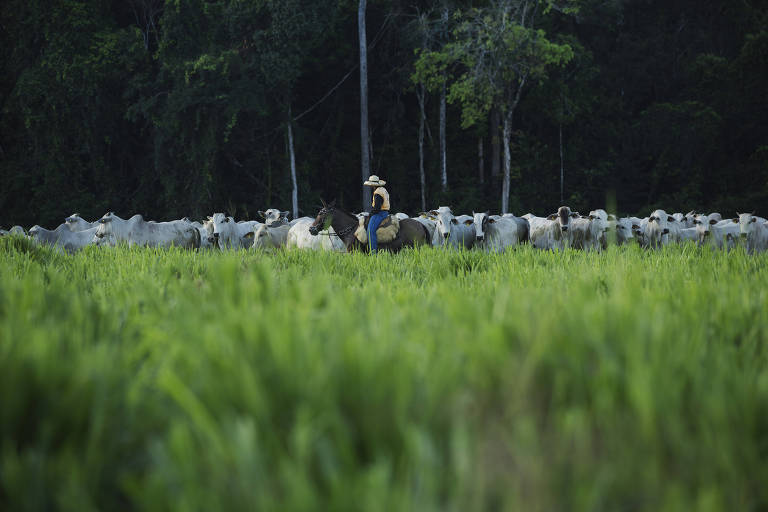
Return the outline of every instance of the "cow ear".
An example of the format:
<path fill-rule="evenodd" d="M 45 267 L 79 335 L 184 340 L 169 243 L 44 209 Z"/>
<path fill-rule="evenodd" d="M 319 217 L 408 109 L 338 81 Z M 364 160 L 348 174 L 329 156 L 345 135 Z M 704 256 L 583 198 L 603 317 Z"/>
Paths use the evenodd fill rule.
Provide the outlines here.
<path fill-rule="evenodd" d="M 547 218 L 547 220 L 555 220 L 557 218 L 557 214 L 550 214 Z"/>
<path fill-rule="evenodd" d="M 282 211 L 281 214 L 282 217 L 286 217 L 287 218 L 289 216 L 290 212 L 288 211 Z"/>
<path fill-rule="evenodd" d="M 611 221 L 616 221 L 616 216 L 612 214 L 609 214 L 608 216 L 608 220 Z"/>
<path fill-rule="evenodd" d="M 242 238 L 253 238 L 254 236 L 255 235 L 253 231 L 251 231 L 242 236 L 244 237 Z"/>
<path fill-rule="evenodd" d="M 488 223 L 492 224 L 496 222 L 494 218 L 488 217 Z"/>
<path fill-rule="evenodd" d="M 264 211 L 259 210 L 257 213 L 260 217 L 266 219 L 266 215 Z M 209 218 L 210 220 L 210 217 Z"/>
<path fill-rule="evenodd" d="M 464 221 L 464 224 L 468 226 L 473 224 L 473 220 L 469 219 L 468 219 Z M 492 220 L 491 221 L 492 223 Z"/>

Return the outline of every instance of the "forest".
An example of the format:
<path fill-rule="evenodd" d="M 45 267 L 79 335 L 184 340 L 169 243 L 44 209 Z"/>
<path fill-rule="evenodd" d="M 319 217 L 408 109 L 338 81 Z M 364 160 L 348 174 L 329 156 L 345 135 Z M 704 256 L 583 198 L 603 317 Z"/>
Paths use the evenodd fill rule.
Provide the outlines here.
<path fill-rule="evenodd" d="M 159 219 L 202 216 L 221 210 L 240 218 L 255 218 L 256 211 L 272 207 L 291 210 L 295 191 L 297 215 L 314 215 L 322 198 L 355 211 L 365 208 L 361 176 L 375 173 L 388 182 L 394 210 L 414 213 L 446 204 L 463 213 L 475 210 L 550 213 L 561 203 L 580 211 L 607 206 L 621 214 L 646 213 L 657 206 L 673 210 L 768 211 L 768 4 L 754 0 L 408 0 L 5 0 L 0 8 L 0 224 L 56 226 L 73 211 L 92 219 L 109 210 Z M 360 122 L 365 102 L 368 129 Z"/>

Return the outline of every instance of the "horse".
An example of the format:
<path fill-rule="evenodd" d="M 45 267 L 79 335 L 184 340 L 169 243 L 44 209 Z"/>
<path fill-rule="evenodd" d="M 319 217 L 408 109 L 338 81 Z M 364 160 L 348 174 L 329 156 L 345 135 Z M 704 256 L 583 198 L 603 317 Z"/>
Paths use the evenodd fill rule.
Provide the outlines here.
<path fill-rule="evenodd" d="M 368 244 L 361 243 L 355 236 L 355 232 L 359 225 L 359 220 L 357 216 L 335 206 L 335 200 L 327 205 L 323 200 L 323 205 L 309 229 L 311 235 L 316 235 L 322 230 L 327 230 L 329 226 L 334 228 L 335 235 L 340 238 L 345 245 L 348 252 L 355 250 L 369 251 Z M 395 239 L 388 243 L 378 243 L 379 250 L 385 250 L 395 253 L 406 247 L 411 247 L 430 243 L 430 237 L 428 231 L 420 222 L 409 218 L 401 220 L 399 231 Z"/>

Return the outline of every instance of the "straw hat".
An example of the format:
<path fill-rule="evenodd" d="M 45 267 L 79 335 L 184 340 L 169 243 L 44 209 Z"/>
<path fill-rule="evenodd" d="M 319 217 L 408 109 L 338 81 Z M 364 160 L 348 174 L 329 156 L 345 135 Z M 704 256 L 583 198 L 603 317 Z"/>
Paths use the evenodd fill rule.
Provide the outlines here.
<path fill-rule="evenodd" d="M 386 181 L 382 180 L 381 181 L 377 175 L 371 175 L 368 180 L 364 182 L 364 185 L 376 187 L 380 186 L 384 186 L 386 183 Z"/>

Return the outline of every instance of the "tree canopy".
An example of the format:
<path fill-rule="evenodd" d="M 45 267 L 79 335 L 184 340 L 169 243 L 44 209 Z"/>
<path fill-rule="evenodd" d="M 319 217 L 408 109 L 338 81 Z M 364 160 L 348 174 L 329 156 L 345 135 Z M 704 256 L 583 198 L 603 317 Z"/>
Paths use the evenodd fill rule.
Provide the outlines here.
<path fill-rule="evenodd" d="M 547 213 L 560 203 L 560 175 L 564 168 L 563 201 L 578 211 L 604 206 L 612 196 L 620 213 L 646 213 L 652 208 L 768 211 L 768 30 L 768 7 L 764 3 L 719 1 L 589 0 L 556 3 L 551 0 L 414 1 L 368 0 L 366 13 L 371 172 L 387 180 L 395 209 L 415 213 L 422 207 L 419 163 L 420 101 L 424 102 L 423 152 L 426 206 L 448 204 L 458 211 L 503 209 L 505 196 L 509 211 Z M 313 214 L 322 198 L 356 210 L 360 204 L 360 119 L 358 3 L 351 0 L 6 0 L 0 7 L 0 63 L 0 225 L 55 225 L 72 212 L 95 218 L 108 210 L 158 219 L 226 211 L 242 219 L 268 207 L 289 208 L 292 190 L 286 123 L 292 120 L 300 214 Z M 439 102 L 420 97 L 419 80 L 430 87 L 444 79 L 447 92 L 448 189 L 441 188 L 440 154 L 436 138 Z M 478 147 L 488 168 L 504 163 L 503 142 L 509 154 L 506 172 L 479 180 Z M 448 30 L 427 38 L 421 30 Z M 505 115 L 515 115 L 504 135 Z"/>

